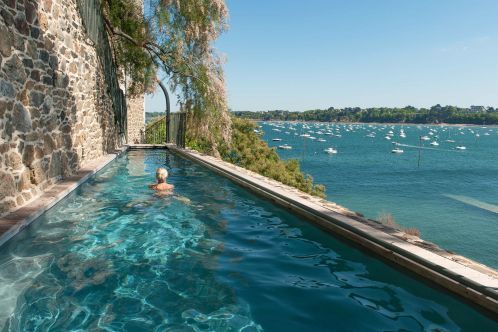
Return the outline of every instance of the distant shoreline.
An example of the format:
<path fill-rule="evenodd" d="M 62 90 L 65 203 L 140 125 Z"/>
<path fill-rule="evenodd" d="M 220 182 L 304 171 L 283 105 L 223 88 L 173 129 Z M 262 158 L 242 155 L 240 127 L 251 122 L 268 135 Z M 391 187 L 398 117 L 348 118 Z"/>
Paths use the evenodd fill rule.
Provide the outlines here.
<path fill-rule="evenodd" d="M 307 121 L 285 120 L 267 120 L 257 119 L 243 118 L 245 119 L 257 122 L 281 122 L 304 123 L 317 123 L 340 124 L 360 124 L 383 125 L 403 125 L 407 126 L 412 125 L 422 125 L 441 126 L 464 127 L 497 127 L 498 124 L 489 124 L 491 125 L 483 124 L 467 124 L 463 123 L 459 124 L 449 123 L 410 123 L 378 122 L 343 122 L 339 121 L 335 122 L 325 122 L 313 120 L 314 121 Z"/>

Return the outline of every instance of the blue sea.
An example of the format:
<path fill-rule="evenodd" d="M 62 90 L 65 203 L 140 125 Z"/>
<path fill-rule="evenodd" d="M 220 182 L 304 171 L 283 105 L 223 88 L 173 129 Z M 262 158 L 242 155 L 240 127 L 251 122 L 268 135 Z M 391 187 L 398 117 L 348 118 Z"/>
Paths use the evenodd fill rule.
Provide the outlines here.
<path fill-rule="evenodd" d="M 446 249 L 476 260 L 494 268 L 498 268 L 498 128 L 490 126 L 450 126 L 315 123 L 260 122 L 263 138 L 273 147 L 288 144 L 293 149 L 277 149 L 281 157 L 299 159 L 304 172 L 311 174 L 316 182 L 326 185 L 328 199 L 374 219 L 385 213 L 391 214 L 402 227 L 414 227 L 420 230 L 422 238 L 435 243 Z M 338 153 L 329 155 L 325 150 L 332 147 Z M 403 151 L 393 154 L 395 148 Z"/>

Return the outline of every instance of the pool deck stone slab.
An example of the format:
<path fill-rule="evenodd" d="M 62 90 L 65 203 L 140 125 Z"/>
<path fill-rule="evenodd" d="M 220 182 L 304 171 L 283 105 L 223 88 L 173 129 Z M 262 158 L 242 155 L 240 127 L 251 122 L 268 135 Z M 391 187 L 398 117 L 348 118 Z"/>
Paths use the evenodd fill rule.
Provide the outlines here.
<path fill-rule="evenodd" d="M 424 248 L 387 232 L 360 215 L 336 204 L 307 194 L 268 178 L 216 158 L 187 149 L 180 149 L 173 145 L 167 145 L 168 149 L 182 156 L 195 161 L 270 199 L 283 206 L 306 217 L 323 228 L 333 233 L 341 235 L 384 258 L 413 272 L 455 293 L 488 310 L 494 314 L 498 314 L 498 271 L 460 256 L 463 260 L 455 259 L 447 252 L 435 246 L 438 250 L 432 250 Z"/>
<path fill-rule="evenodd" d="M 0 218 L 0 246 L 13 237 L 37 218 L 64 198 L 83 183 L 90 177 L 106 166 L 120 154 L 127 150 L 127 146 L 115 153 L 106 155 L 95 160 L 82 165 L 77 173 L 49 187 L 39 196 L 5 216 Z"/>

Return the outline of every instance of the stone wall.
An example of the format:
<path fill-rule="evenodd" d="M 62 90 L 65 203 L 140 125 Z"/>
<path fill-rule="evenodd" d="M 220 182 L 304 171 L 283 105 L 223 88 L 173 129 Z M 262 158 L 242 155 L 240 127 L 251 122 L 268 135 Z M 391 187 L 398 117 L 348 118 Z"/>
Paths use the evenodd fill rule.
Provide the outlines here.
<path fill-rule="evenodd" d="M 144 143 L 142 138 L 143 136 L 143 131 L 145 128 L 145 101 L 143 96 L 136 97 L 127 99 L 127 141 L 130 143 Z"/>
<path fill-rule="evenodd" d="M 86 161 L 95 159 L 114 150 L 119 143 L 112 104 L 104 82 L 102 69 L 94 47 L 86 35 L 74 0 L 0 0 L 0 211 L 1 215 L 39 195 L 43 189 L 62 178 L 72 174 Z"/>

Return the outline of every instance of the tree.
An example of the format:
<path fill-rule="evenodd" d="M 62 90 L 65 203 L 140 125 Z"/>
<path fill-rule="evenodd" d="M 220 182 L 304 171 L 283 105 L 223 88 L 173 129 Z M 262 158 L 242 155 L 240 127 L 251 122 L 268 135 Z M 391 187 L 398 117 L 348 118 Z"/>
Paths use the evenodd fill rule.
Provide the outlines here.
<path fill-rule="evenodd" d="M 213 154 L 217 154 L 217 141 L 230 142 L 230 118 L 227 110 L 225 86 L 222 68 L 222 61 L 213 48 L 213 42 L 227 27 L 228 10 L 223 0 L 146 0 L 144 9 L 136 0 L 103 0 L 102 9 L 106 30 L 110 38 L 116 62 L 122 75 L 131 79 L 128 94 L 138 94 L 155 90 L 157 76 L 159 71 L 166 73 L 170 88 L 177 93 L 182 110 L 188 112 L 188 132 L 194 139 L 205 140 L 212 145 Z"/>

